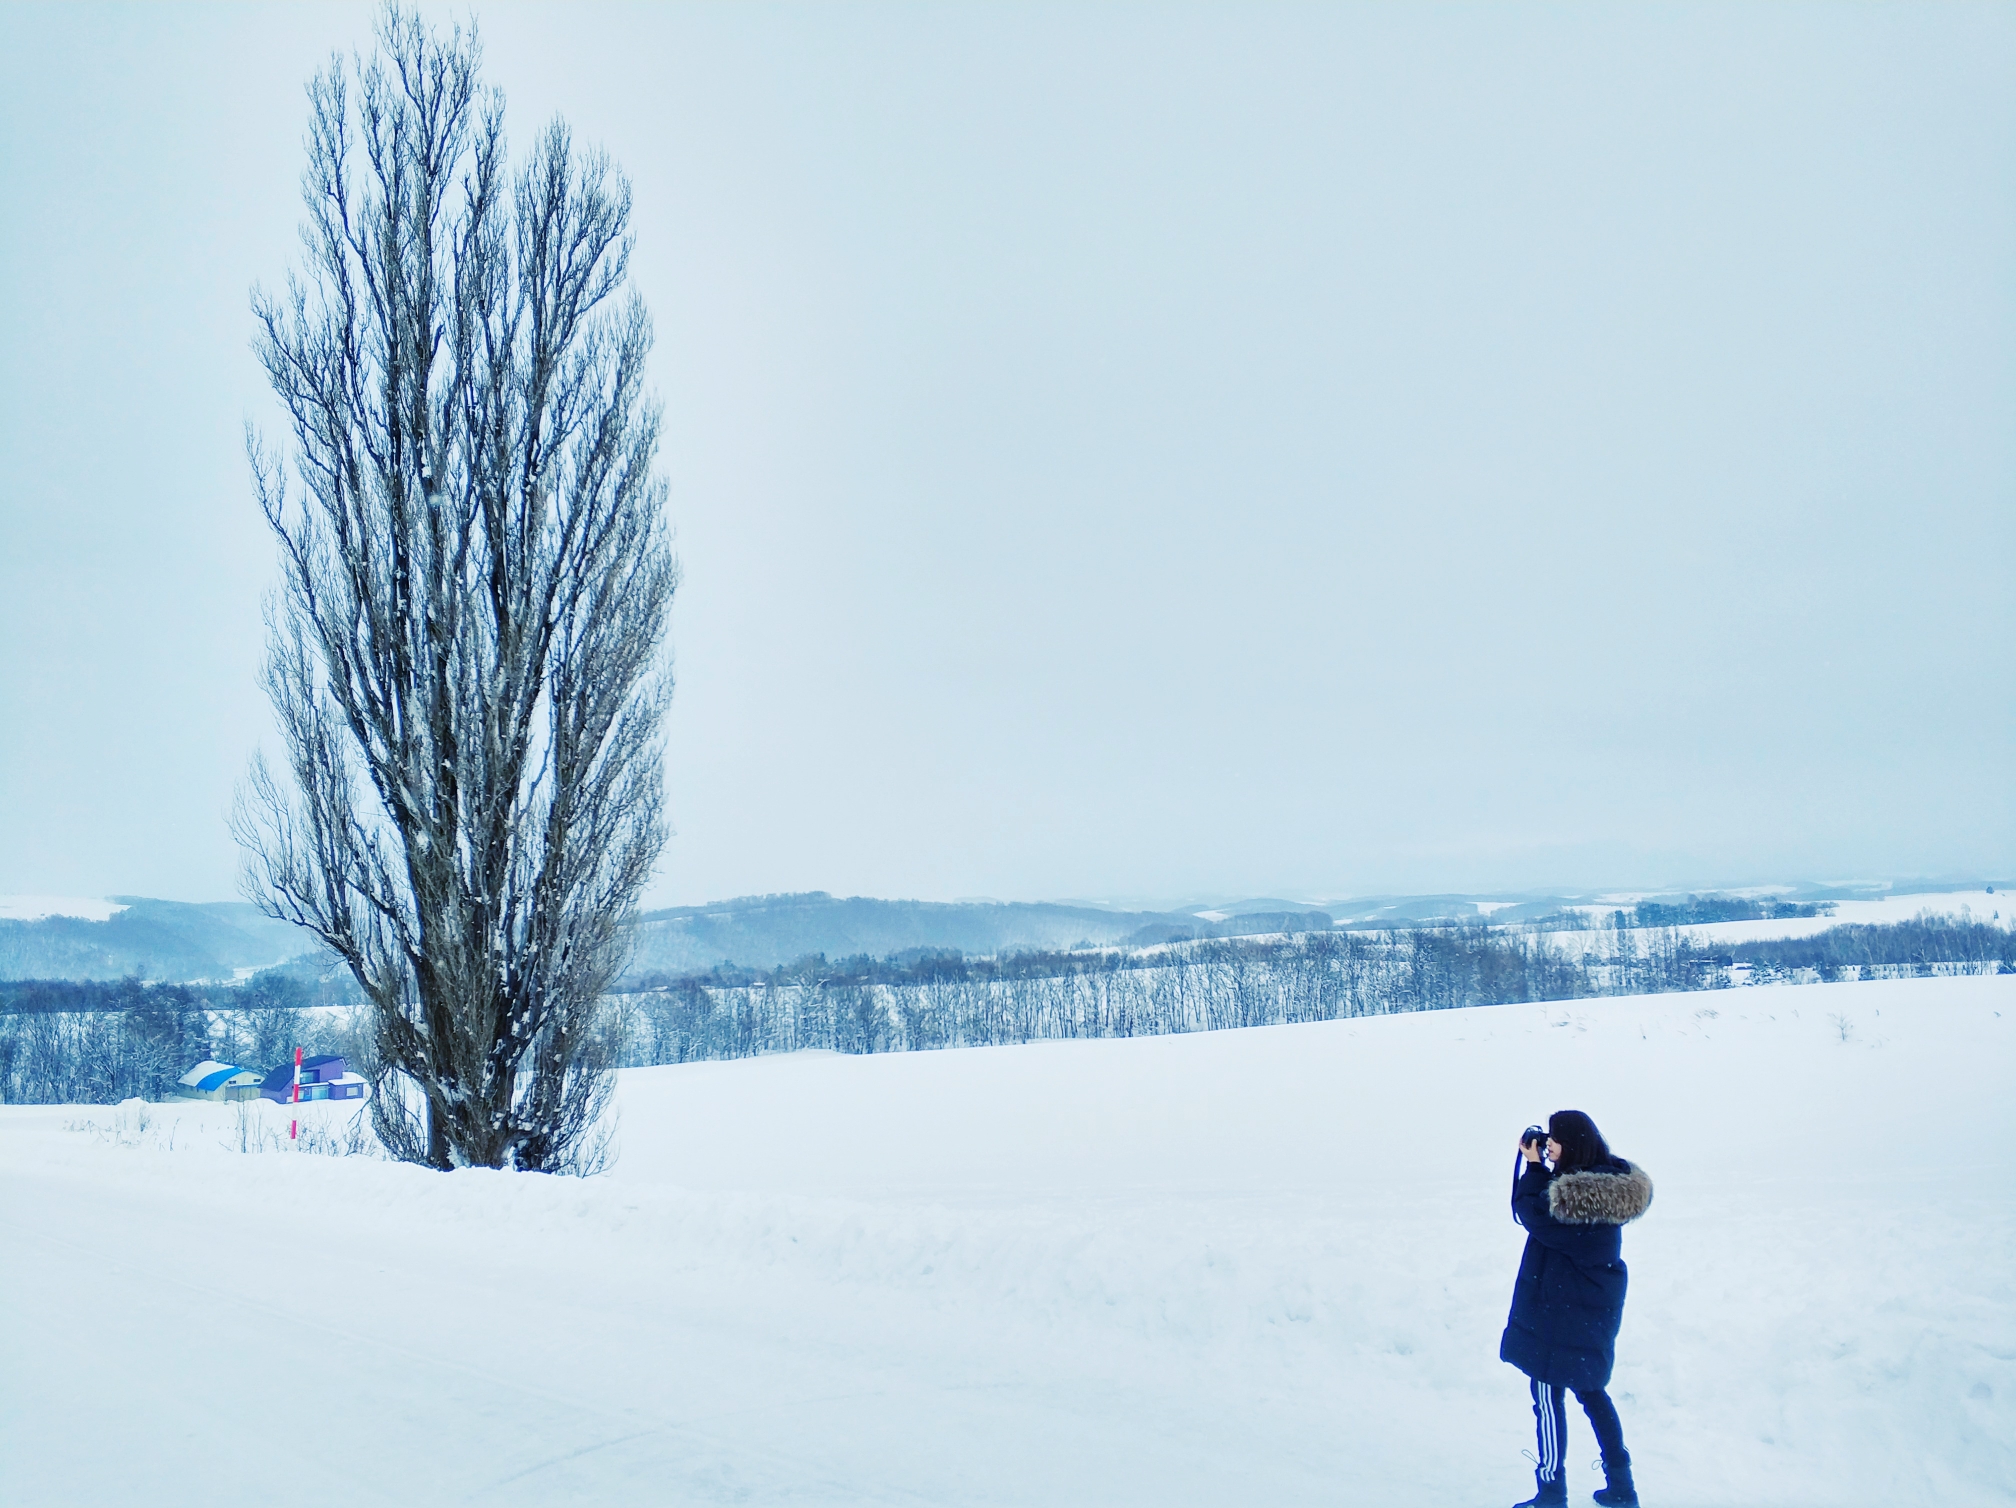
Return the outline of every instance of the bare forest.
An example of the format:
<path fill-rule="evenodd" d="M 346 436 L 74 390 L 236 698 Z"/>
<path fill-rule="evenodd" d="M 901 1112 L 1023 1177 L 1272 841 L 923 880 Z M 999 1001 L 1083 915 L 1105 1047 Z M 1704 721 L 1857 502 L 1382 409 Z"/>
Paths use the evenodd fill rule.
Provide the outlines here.
<path fill-rule="evenodd" d="M 1836 926 L 1812 937 L 1709 946 L 1674 928 L 1606 928 L 1567 948 L 1544 932 L 1480 925 L 1208 939 L 1148 949 L 1035 952 L 985 958 L 924 949 L 882 959 L 811 956 L 769 971 L 723 968 L 700 974 L 636 978 L 605 998 L 593 1025 L 604 1061 L 635 1067 L 813 1049 L 869 1053 L 1206 1031 L 1496 1004 L 1694 990 L 2016 971 L 2016 932 L 2000 925 L 1928 914 L 1908 923 Z M 168 1096 L 179 1073 L 205 1056 L 267 1069 L 296 1047 L 341 1054 L 382 1087 L 396 1080 L 377 1052 L 368 1008 L 312 996 L 292 980 L 270 979 L 232 988 L 69 981 L 0 982 L 0 1103 L 102 1102 Z"/>
<path fill-rule="evenodd" d="M 1535 931 L 1475 925 L 1205 940 L 1146 950 L 1027 954 L 982 960 L 925 951 L 888 960 L 809 958 L 769 972 L 733 970 L 653 981 L 620 997 L 626 1065 L 635 1066 L 816 1048 L 858 1053 L 1006 1044 L 1051 1039 L 1169 1034 L 1508 1003 L 1792 983 L 2005 971 L 2016 967 L 2016 934 L 2000 926 L 1928 915 L 1900 925 L 1835 927 L 1812 938 L 1723 946 L 1700 943 L 1678 928 L 1612 928 L 1596 934 L 1593 945 L 1570 949 Z"/>

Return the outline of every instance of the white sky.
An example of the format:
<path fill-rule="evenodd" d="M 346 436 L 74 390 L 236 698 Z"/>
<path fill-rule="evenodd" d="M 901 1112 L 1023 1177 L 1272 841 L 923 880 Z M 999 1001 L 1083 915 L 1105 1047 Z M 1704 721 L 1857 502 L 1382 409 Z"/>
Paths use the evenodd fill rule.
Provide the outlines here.
<path fill-rule="evenodd" d="M 683 587 L 669 771 L 677 824 L 654 902 L 783 889 L 1004 898 L 1736 882 L 2016 869 L 2016 11 L 2006 7 L 1281 7 L 484 7 L 489 78 L 508 92 L 518 141 L 556 110 L 618 157 L 637 185 L 640 284 L 655 312 Z M 230 790 L 269 724 L 255 680 L 270 555 L 248 492 L 239 430 L 268 412 L 249 347 L 248 287 L 279 282 L 295 254 L 304 81 L 330 49 L 366 39 L 369 7 L 0 9 L 0 892 L 231 897 Z"/>

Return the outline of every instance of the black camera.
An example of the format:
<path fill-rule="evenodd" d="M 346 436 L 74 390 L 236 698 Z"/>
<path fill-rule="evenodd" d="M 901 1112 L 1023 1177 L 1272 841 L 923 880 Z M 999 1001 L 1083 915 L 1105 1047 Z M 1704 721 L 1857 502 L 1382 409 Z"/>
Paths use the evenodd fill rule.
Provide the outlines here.
<path fill-rule="evenodd" d="M 1518 1210 L 1519 1191 L 1525 1175 L 1536 1165 L 1529 1162 L 1525 1151 L 1538 1145 L 1538 1153 L 1544 1157 L 1548 1131 L 1543 1125 L 1529 1125 L 1521 1135 L 1522 1152 L 1515 1154 L 1513 1177 L 1512 1205 L 1514 1221 L 1521 1223 Z"/>

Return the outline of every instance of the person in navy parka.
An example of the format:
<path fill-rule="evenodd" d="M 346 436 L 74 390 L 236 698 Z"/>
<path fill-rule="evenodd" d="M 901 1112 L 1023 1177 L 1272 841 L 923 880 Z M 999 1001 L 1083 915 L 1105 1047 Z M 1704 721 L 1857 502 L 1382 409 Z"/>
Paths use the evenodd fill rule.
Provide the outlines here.
<path fill-rule="evenodd" d="M 1652 1182 L 1642 1169 L 1612 1154 L 1592 1120 L 1580 1111 L 1562 1111 L 1550 1118 L 1544 1163 L 1538 1142 L 1520 1144 L 1525 1163 L 1514 1189 L 1512 1212 L 1528 1233 L 1499 1354 L 1529 1376 L 1539 1445 L 1536 1494 L 1518 1508 L 1549 1508 L 1567 1503 L 1563 1451 L 1566 1423 L 1565 1391 L 1575 1392 L 1601 1447 L 1606 1486 L 1594 1498 L 1608 1508 L 1635 1508 L 1638 1500 L 1618 1416 L 1607 1392 L 1629 1276 L 1621 1255 L 1621 1226 L 1645 1213 L 1652 1200 Z"/>

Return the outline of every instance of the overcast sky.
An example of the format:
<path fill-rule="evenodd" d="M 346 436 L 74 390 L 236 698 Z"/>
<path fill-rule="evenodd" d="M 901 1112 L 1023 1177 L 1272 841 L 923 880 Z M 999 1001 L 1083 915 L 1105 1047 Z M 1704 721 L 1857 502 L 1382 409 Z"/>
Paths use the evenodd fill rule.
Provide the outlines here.
<path fill-rule="evenodd" d="M 636 185 L 639 283 L 654 312 L 682 587 L 668 769 L 676 824 L 653 903 L 795 889 L 935 898 L 1230 896 L 2010 873 L 2016 854 L 2016 7 L 1262 7 L 481 7 L 487 77 L 506 91 L 518 142 L 557 111 L 615 155 Z M 251 501 L 240 436 L 248 416 L 278 435 L 250 348 L 249 288 L 295 261 L 305 79 L 331 51 L 368 42 L 369 6 L 4 8 L 0 20 L 0 891 L 232 898 L 238 858 L 223 823 L 234 785 L 271 725 L 255 679 L 272 554 Z"/>

